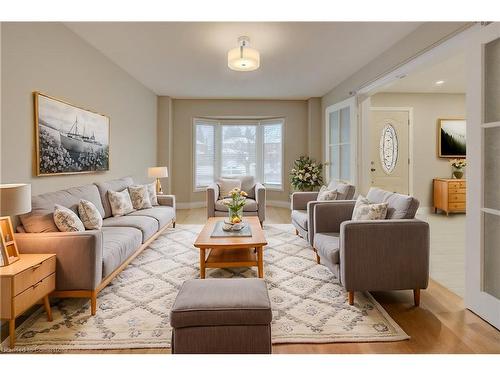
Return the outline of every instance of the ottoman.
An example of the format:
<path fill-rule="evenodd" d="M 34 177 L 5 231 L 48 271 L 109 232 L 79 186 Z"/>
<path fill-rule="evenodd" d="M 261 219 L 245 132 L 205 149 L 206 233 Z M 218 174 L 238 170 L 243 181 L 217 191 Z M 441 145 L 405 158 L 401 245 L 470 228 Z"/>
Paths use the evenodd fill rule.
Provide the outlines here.
<path fill-rule="evenodd" d="M 177 296 L 171 311 L 170 322 L 172 329 L 172 354 L 188 354 L 242 354 L 251 353 L 256 354 L 271 353 L 271 325 L 272 315 L 270 302 L 265 281 L 261 279 L 245 279 L 197 279 L 184 282 Z"/>

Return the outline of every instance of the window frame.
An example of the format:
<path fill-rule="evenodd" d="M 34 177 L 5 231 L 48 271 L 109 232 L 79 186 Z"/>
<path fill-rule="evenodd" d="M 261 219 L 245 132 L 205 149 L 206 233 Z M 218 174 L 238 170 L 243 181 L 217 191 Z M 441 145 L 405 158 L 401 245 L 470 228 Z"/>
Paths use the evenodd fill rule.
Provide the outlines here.
<path fill-rule="evenodd" d="M 247 118 L 197 117 L 193 117 L 192 122 L 192 182 L 193 192 L 204 192 L 208 186 L 197 186 L 196 176 L 197 156 L 196 129 L 198 125 L 210 125 L 214 127 L 214 147 L 215 151 L 214 164 L 214 182 L 221 177 L 222 149 L 222 130 L 223 126 L 230 126 L 247 125 L 256 126 L 256 181 L 262 183 L 269 191 L 284 191 L 285 176 L 284 169 L 284 161 L 285 154 L 284 150 L 285 134 L 285 127 L 286 117 Z M 264 130 L 266 125 L 277 125 L 278 122 L 281 127 L 281 141 L 280 145 L 281 159 L 281 185 L 264 183 Z"/>

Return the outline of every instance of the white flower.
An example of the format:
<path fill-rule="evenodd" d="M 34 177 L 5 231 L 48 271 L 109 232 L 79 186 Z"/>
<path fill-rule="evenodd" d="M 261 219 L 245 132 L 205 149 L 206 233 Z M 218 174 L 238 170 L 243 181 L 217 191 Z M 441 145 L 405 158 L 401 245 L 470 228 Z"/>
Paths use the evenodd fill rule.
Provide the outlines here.
<path fill-rule="evenodd" d="M 305 178 L 307 178 L 311 176 L 312 175 L 308 172 L 306 173 L 305 174 Z"/>

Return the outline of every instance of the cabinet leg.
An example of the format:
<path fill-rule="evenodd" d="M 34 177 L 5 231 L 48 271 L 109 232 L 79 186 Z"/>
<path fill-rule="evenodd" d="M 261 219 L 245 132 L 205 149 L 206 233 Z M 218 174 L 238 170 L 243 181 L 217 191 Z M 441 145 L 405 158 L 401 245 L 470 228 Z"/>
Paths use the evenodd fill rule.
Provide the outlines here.
<path fill-rule="evenodd" d="M 414 303 L 417 308 L 420 304 L 420 289 L 415 289 L 413 290 L 414 296 Z"/>
<path fill-rule="evenodd" d="M 49 297 L 48 295 L 46 296 L 45 296 L 43 300 L 45 309 L 47 314 L 47 318 L 50 323 L 53 320 L 52 315 L 52 314 Z"/>
<path fill-rule="evenodd" d="M 354 303 L 354 291 L 348 291 L 348 297 L 349 305 L 353 305 Z"/>
<path fill-rule="evenodd" d="M 97 293 L 96 291 L 92 291 L 91 294 L 91 314 L 92 316 L 96 315 L 97 303 Z"/>
<path fill-rule="evenodd" d="M 15 344 L 15 319 L 11 319 L 10 321 L 9 319 L 9 342 L 10 348 L 14 348 Z"/>

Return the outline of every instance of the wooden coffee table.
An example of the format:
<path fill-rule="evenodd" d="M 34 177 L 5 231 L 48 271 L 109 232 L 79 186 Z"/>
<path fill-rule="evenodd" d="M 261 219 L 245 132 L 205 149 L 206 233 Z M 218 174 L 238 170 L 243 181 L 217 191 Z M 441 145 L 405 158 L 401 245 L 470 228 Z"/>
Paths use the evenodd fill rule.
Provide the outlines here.
<path fill-rule="evenodd" d="M 262 279 L 264 275 L 263 266 L 263 248 L 267 243 L 265 236 L 259 221 L 258 217 L 244 217 L 243 221 L 251 226 L 252 237 L 210 237 L 217 221 L 223 221 L 226 217 L 211 217 L 207 222 L 195 241 L 194 246 L 200 249 L 200 277 L 205 279 L 205 274 L 206 268 L 254 267 L 258 267 L 258 277 Z"/>

